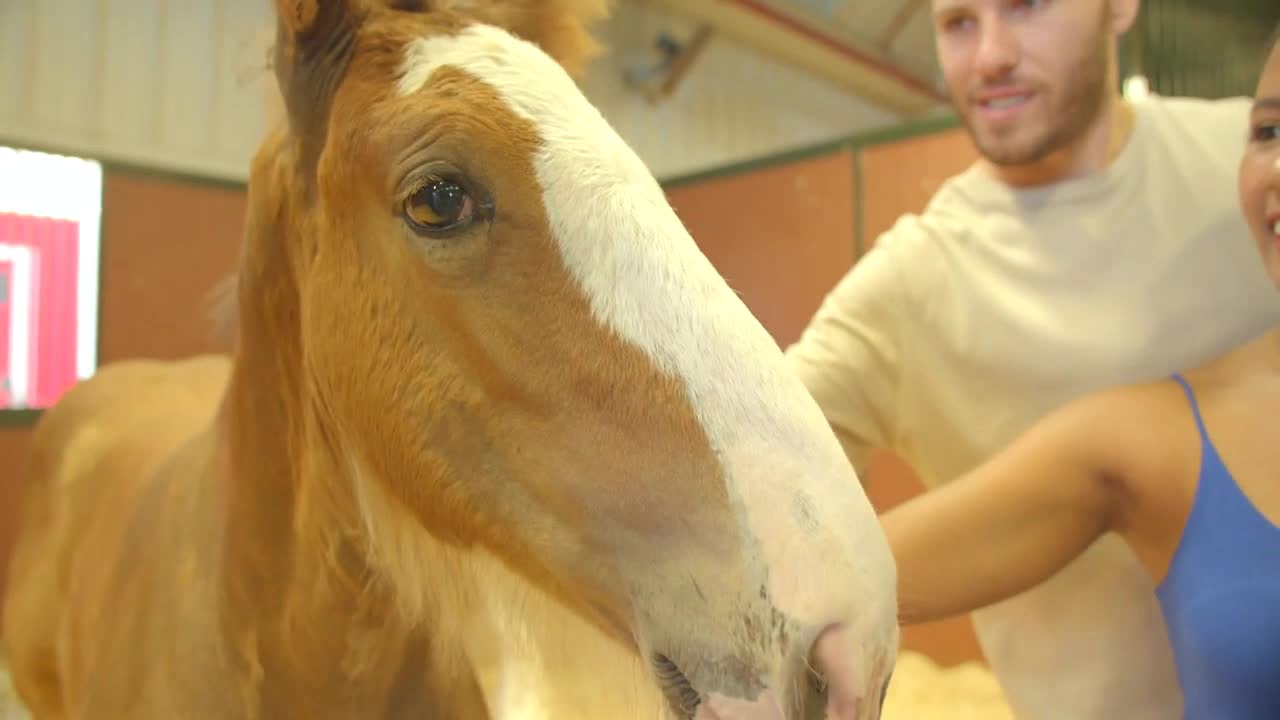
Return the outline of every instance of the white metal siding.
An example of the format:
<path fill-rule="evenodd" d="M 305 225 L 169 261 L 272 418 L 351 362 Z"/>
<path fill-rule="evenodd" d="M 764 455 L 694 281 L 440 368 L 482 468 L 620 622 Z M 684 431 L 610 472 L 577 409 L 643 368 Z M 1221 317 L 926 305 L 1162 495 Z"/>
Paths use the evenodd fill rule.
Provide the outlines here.
<path fill-rule="evenodd" d="M 0 141 L 216 178 L 244 180 L 249 159 L 263 131 L 267 43 L 271 36 L 271 2 L 261 0 L 0 0 Z M 656 57 L 649 51 L 659 31 L 671 29 L 683 37 L 688 28 L 641 5 L 623 3 L 602 33 L 611 51 L 593 69 L 585 85 L 588 94 L 661 178 L 806 144 L 892 122 L 894 117 L 805 75 L 717 38 L 691 72 L 675 97 L 655 107 L 624 85 L 623 72 L 629 62 L 649 63 Z"/>
<path fill-rule="evenodd" d="M 266 0 L 1 0 L 0 5 L 0 141 L 215 177 L 244 179 L 247 160 L 263 129 L 263 95 L 253 80 L 265 72 L 264 34 L 272 5 Z"/>

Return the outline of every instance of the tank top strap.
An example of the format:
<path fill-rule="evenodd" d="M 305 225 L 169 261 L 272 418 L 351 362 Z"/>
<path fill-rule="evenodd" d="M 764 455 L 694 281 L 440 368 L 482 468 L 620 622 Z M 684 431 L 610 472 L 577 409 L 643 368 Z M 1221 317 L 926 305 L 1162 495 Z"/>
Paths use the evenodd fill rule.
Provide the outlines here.
<path fill-rule="evenodd" d="M 1195 394 L 1189 383 L 1181 373 L 1176 373 L 1171 376 L 1182 388 L 1186 396 L 1190 406 L 1203 445 L 1207 450 L 1211 445 L 1208 435 Z"/>

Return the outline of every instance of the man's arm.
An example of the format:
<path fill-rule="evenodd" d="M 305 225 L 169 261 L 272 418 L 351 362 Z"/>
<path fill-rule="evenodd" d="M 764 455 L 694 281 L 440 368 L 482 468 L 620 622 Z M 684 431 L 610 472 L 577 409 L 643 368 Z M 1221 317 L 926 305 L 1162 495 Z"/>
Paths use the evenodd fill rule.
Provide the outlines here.
<path fill-rule="evenodd" d="M 867 457 L 873 449 L 892 446 L 897 424 L 897 396 L 903 359 L 899 324 L 904 311 L 903 284 L 891 232 L 880 239 L 831 290 L 798 341 L 786 349 L 788 363 L 820 407 L 861 477 L 865 471 Z"/>
<path fill-rule="evenodd" d="M 1133 414 L 1132 399 L 1125 391 L 1107 391 L 1071 402 L 1034 425 L 1002 452 L 963 477 L 893 509 L 880 517 L 897 561 L 900 617 L 904 625 L 954 616 L 1001 601 L 1041 583 L 1071 562 L 1101 535 L 1120 526 L 1129 494 L 1125 454 L 1133 452 L 1126 438 Z"/>

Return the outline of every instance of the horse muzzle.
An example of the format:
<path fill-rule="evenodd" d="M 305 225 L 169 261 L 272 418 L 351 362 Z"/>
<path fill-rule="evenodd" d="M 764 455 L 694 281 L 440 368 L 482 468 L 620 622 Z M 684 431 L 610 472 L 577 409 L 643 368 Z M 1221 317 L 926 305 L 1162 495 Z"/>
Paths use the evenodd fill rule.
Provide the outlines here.
<path fill-rule="evenodd" d="M 725 676 L 725 667 L 749 668 L 749 664 L 720 661 L 716 663 L 690 662 L 689 666 L 700 668 L 715 667 L 720 670 L 690 676 L 672 659 L 664 655 L 655 655 L 653 662 L 654 673 L 666 696 L 671 715 L 678 720 L 879 720 L 887 685 L 886 680 L 873 685 L 871 679 L 876 673 L 857 666 L 857 641 L 846 625 L 832 625 L 817 633 L 808 633 L 809 650 L 783 659 L 780 669 L 761 679 Z"/>

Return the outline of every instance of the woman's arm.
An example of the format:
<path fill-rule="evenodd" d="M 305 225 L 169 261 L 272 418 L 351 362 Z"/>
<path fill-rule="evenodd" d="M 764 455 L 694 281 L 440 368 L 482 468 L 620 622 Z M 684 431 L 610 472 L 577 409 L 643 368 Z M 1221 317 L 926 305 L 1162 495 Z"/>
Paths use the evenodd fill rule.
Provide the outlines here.
<path fill-rule="evenodd" d="M 1086 396 L 1045 417 L 992 459 L 966 475 L 887 512 L 881 518 L 897 562 L 900 616 L 904 625 L 938 619 L 988 606 L 1037 585 L 1064 567 L 1104 533 L 1115 528 L 1126 494 L 1120 459 L 1126 451 L 1126 427 L 1133 408 L 1118 405 L 1126 400 L 1112 392 Z"/>

